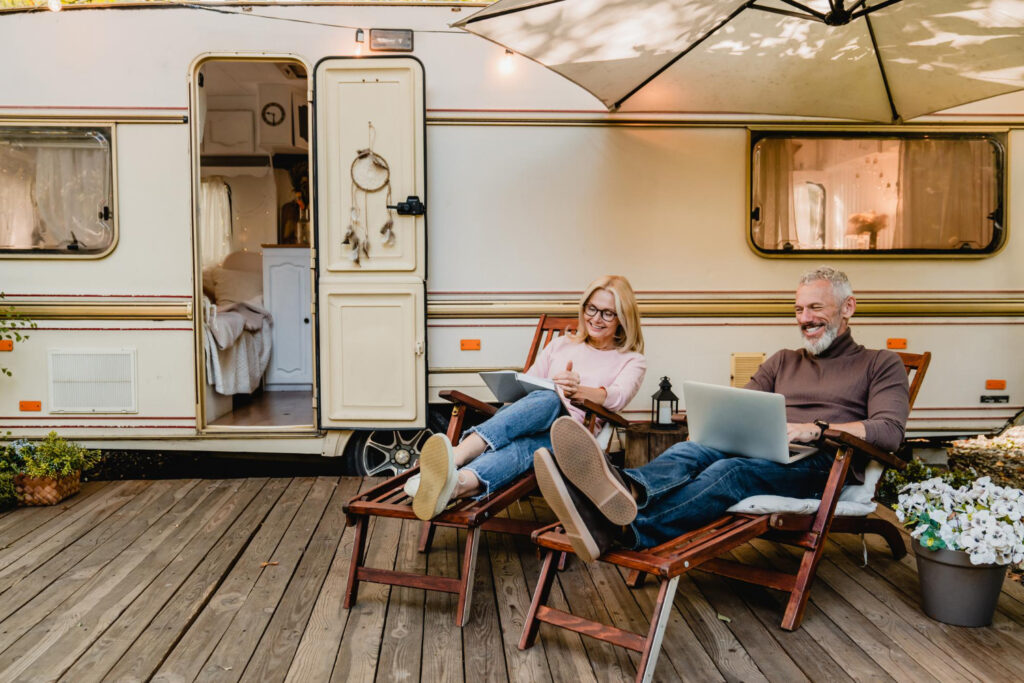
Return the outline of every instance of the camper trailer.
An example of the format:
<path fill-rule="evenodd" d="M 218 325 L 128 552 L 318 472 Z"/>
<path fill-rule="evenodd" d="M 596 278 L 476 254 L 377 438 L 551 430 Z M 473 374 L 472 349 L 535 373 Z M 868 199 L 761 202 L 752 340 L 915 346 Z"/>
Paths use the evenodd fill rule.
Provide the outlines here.
<path fill-rule="evenodd" d="M 660 377 L 742 385 L 766 353 L 796 345 L 791 296 L 800 273 L 826 262 L 847 271 L 858 296 L 855 336 L 864 345 L 933 352 L 932 366 L 908 426 L 911 436 L 934 437 L 982 433 L 1001 426 L 1024 406 L 1024 368 L 1017 358 L 1024 333 L 1024 94 L 1008 94 L 898 124 L 730 114 L 610 113 L 592 96 L 550 70 L 450 25 L 478 9 L 473 3 L 250 3 L 13 9 L 0 14 L 0 175 L 0 305 L 35 322 L 28 339 L 0 347 L 0 428 L 18 438 L 56 431 L 95 447 L 311 454 L 346 457 L 353 472 L 387 474 L 412 466 L 420 443 L 448 414 L 437 392 L 455 388 L 491 401 L 479 371 L 521 367 L 538 314 L 573 314 L 581 288 L 605 272 L 627 275 L 638 291 L 647 343 L 648 378 L 626 417 L 648 420 Z"/>

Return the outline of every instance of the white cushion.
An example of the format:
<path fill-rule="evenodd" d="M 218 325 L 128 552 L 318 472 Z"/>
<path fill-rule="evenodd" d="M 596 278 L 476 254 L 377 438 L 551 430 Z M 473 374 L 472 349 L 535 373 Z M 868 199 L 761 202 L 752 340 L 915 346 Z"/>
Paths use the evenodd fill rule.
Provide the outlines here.
<path fill-rule="evenodd" d="M 841 492 L 835 512 L 836 516 L 865 516 L 873 512 L 877 505 L 872 499 L 878 482 L 884 469 L 881 464 L 871 460 L 866 468 L 864 484 L 845 486 Z M 811 514 L 817 511 L 820 504 L 820 499 L 801 499 L 770 495 L 757 495 L 743 499 L 729 508 L 727 512 L 753 514 L 790 513 L 803 514 Z"/>

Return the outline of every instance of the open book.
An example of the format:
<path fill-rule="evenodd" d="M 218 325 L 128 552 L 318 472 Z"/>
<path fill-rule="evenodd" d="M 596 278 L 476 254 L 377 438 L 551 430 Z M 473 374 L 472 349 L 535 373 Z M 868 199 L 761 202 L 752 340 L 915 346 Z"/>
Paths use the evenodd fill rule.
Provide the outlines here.
<path fill-rule="evenodd" d="M 531 392 L 541 390 L 555 390 L 555 384 L 550 380 L 527 375 L 523 373 L 510 370 L 504 371 L 490 371 L 478 373 L 498 400 L 505 403 L 516 401 Z"/>

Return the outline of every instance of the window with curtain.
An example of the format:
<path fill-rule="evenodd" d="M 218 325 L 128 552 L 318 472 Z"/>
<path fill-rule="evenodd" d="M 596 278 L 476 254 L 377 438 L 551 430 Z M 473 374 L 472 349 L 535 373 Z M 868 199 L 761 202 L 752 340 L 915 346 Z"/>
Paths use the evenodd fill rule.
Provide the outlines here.
<path fill-rule="evenodd" d="M 44 127 L 0 126 L 0 253 L 91 255 L 100 255 L 109 251 L 115 240 L 114 220 L 111 129 L 107 127 Z"/>
<path fill-rule="evenodd" d="M 875 255 L 882 253 L 909 254 L 979 254 L 995 252 L 1004 240 L 1004 144 L 1000 136 L 988 134 L 823 135 L 767 133 L 753 137 L 751 180 L 751 241 L 757 251 L 768 254 L 805 254 L 832 253 Z"/>

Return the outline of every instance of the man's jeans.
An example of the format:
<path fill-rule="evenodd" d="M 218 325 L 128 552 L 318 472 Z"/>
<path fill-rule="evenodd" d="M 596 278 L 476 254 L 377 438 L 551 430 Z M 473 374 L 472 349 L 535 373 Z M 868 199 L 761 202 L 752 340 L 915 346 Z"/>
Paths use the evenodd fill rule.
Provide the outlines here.
<path fill-rule="evenodd" d="M 624 537 L 624 545 L 637 549 L 655 546 L 708 523 L 719 517 L 736 502 L 753 495 L 768 494 L 799 498 L 819 498 L 834 460 L 833 453 L 823 451 L 788 465 L 779 464 L 765 460 L 729 455 L 691 441 L 676 443 L 655 459 L 642 467 L 624 470 L 625 475 L 637 485 L 639 513 Z"/>
<path fill-rule="evenodd" d="M 476 432 L 488 445 L 488 450 L 463 467 L 474 472 L 484 488 L 483 497 L 509 483 L 533 467 L 533 454 L 540 447 L 551 449 L 550 427 L 559 416 L 566 413 L 560 398 L 556 392 L 543 390 L 532 392 L 515 402 L 502 407 L 494 416 L 477 426 L 467 430 L 467 434 Z"/>

